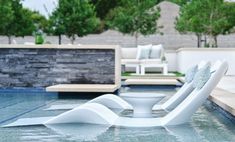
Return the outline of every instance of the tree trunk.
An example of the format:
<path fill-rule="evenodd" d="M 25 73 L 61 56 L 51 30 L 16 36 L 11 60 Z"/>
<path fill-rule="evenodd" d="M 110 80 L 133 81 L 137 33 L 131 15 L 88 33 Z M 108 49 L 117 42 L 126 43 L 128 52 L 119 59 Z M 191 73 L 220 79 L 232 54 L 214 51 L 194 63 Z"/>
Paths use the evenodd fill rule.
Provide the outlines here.
<path fill-rule="evenodd" d="M 72 35 L 70 39 L 71 39 L 71 44 L 74 44 L 75 39 L 75 35 Z"/>
<path fill-rule="evenodd" d="M 202 38 L 201 34 L 197 34 L 197 47 L 200 48 L 201 46 L 201 36 Z"/>
<path fill-rule="evenodd" d="M 217 36 L 211 35 L 209 35 L 209 47 L 213 47 L 211 48 L 216 47 L 217 47 Z"/>
<path fill-rule="evenodd" d="M 217 36 L 214 36 L 214 38 L 215 46 L 213 47 L 217 48 L 218 46 L 217 40 Z"/>
<path fill-rule="evenodd" d="M 134 34 L 135 38 L 135 45 L 137 48 L 138 44 L 138 37 L 139 37 L 138 33 L 136 33 Z"/>
<path fill-rule="evenodd" d="M 58 36 L 58 42 L 60 46 L 61 44 L 61 38 L 62 40 L 61 35 L 60 33 Z"/>
<path fill-rule="evenodd" d="M 10 35 L 6 36 L 8 37 L 8 44 L 11 44 L 12 42 L 11 36 Z"/>
<path fill-rule="evenodd" d="M 204 47 L 207 47 L 207 37 L 208 36 L 204 35 Z"/>

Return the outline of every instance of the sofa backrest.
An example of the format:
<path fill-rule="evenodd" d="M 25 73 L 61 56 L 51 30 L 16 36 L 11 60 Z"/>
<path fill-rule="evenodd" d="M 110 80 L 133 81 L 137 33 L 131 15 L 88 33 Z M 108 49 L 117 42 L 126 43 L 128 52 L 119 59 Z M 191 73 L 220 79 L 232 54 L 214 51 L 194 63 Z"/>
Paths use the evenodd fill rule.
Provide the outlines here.
<path fill-rule="evenodd" d="M 127 47 L 122 47 L 121 50 L 121 59 L 136 59 L 138 48 L 137 47 L 133 47 L 125 48 Z M 164 49 L 162 46 L 162 49 L 160 57 L 162 60 L 162 58 L 164 55 Z M 159 45 L 155 45 L 153 46 L 157 46 Z"/>
<path fill-rule="evenodd" d="M 122 58 L 120 59 L 136 59 L 137 52 L 137 48 L 121 48 L 121 52 Z"/>

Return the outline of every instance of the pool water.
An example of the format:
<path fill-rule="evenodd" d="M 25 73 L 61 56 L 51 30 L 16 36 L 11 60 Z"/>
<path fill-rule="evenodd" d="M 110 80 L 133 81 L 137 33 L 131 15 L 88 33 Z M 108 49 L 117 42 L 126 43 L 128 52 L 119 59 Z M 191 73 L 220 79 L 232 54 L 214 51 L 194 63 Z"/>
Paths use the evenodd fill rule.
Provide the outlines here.
<path fill-rule="evenodd" d="M 71 142 L 89 141 L 112 142 L 110 141 L 119 142 L 121 141 L 126 142 L 235 142 L 235 124 L 220 113 L 207 101 L 193 116 L 191 122 L 183 125 L 171 127 L 138 128 L 108 127 L 101 125 L 79 124 L 69 124 L 53 125 L 49 127 L 41 126 L 20 127 L 4 128 L 0 128 L 0 141 L 3 142 L 35 142 L 33 141 L 42 142 Z M 47 93 L 43 90 L 40 89 L 36 90 L 24 90 L 18 89 L 20 90 L 0 90 L 0 125 L 8 124 L 20 118 L 52 116 L 57 115 L 65 111 L 48 111 L 44 110 L 52 105 L 65 104 L 83 104 L 88 100 L 70 99 L 58 99 L 57 93 Z M 120 92 L 152 92 L 163 93 L 167 95 L 166 99 L 161 102 L 163 102 L 178 90 L 178 88 L 172 87 L 151 87 L 146 86 L 144 87 L 122 87 Z"/>

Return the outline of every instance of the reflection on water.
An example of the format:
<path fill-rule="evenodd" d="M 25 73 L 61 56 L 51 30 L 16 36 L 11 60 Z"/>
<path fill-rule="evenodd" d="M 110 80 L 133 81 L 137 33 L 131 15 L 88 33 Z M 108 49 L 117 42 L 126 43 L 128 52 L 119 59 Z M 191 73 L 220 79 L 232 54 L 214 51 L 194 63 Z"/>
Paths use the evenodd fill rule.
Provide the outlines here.
<path fill-rule="evenodd" d="M 215 109 L 209 105 L 203 106 L 194 114 L 190 123 L 184 125 L 167 127 L 137 128 L 111 127 L 100 125 L 78 124 L 65 124 L 45 126 L 20 127 L 10 128 L 0 128 L 0 142 L 72 142 L 94 141 L 103 142 L 235 142 L 235 124 L 234 124 Z M 25 111 L 43 103 L 46 105 L 46 106 L 26 114 L 20 117 L 35 117 L 56 115 L 62 113 L 62 111 L 53 112 L 43 110 L 53 104 L 63 104 L 84 103 L 84 100 L 58 100 L 53 97 L 51 98 L 45 97 L 45 94 L 35 96 L 31 95 L 28 98 L 26 94 L 25 97 L 26 101 L 22 96 L 17 99 L 10 94 L 10 98 L 0 94 L 0 102 L 2 97 L 4 108 L 0 109 L 0 121 L 11 116 Z M 123 87 L 120 92 L 133 92 L 137 91 L 163 93 L 168 95 L 168 97 L 175 93 L 175 89 L 162 88 L 158 89 L 154 87 L 140 87 L 133 88 L 127 87 Z M 126 116 L 131 116 L 132 111 L 126 111 L 120 114 Z M 156 116 L 165 115 L 164 112 L 158 112 L 154 112 Z M 115 110 L 116 113 L 119 113 L 119 110 Z"/>
<path fill-rule="evenodd" d="M 70 139 L 78 140 L 93 141 L 97 140 L 97 136 L 101 135 L 103 133 L 108 130 L 109 126 L 101 125 L 82 124 L 55 124 L 53 125 L 47 125 L 46 127 L 50 128 L 51 129 L 57 133 L 66 137 L 70 137 Z"/>

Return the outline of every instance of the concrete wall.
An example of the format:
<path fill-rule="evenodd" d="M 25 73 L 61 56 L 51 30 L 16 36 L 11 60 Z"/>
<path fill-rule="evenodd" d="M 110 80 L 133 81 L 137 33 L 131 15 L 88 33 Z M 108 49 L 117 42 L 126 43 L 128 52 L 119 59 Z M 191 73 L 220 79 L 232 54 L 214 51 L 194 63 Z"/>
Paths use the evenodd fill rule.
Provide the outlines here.
<path fill-rule="evenodd" d="M 218 60 L 224 60 L 228 62 L 229 64 L 229 69 L 227 73 L 227 75 L 235 75 L 235 48 L 180 48 L 182 49 L 174 50 L 166 50 L 165 52 L 165 56 L 168 62 L 168 68 L 170 72 L 177 71 L 183 73 L 185 73 L 189 67 L 193 65 L 198 63 L 203 60 L 212 62 L 212 63 L 217 61 Z M 128 56 L 135 58 L 136 54 L 135 50 L 132 49 L 134 48 L 130 48 L 129 53 L 126 47 L 125 49 L 126 53 L 125 58 Z M 147 69 L 147 71 L 159 71 L 155 68 L 151 69 Z M 128 68 L 127 72 L 128 71 L 135 71 L 134 68 Z"/>
<path fill-rule="evenodd" d="M 218 60 L 223 60 L 227 61 L 229 65 L 229 69 L 227 73 L 227 75 L 235 75 L 235 49 L 233 48 L 223 48 L 225 49 L 215 48 L 211 49 L 207 48 L 194 49 L 190 48 L 184 48 L 186 49 L 181 49 L 177 50 L 177 71 L 184 73 L 185 73 L 187 69 L 191 66 L 195 64 L 197 64 L 201 61 L 204 60 L 212 62 L 212 63 Z"/>
<path fill-rule="evenodd" d="M 56 84 L 66 83 L 71 84 L 115 84 L 115 49 L 76 49 L 44 48 L 0 48 L 0 87 L 44 87 Z"/>
<path fill-rule="evenodd" d="M 172 51 L 166 51 L 165 55 L 166 59 L 168 62 L 168 70 L 172 72 L 178 71 L 177 70 L 177 55 L 175 51 L 171 50 Z"/>

